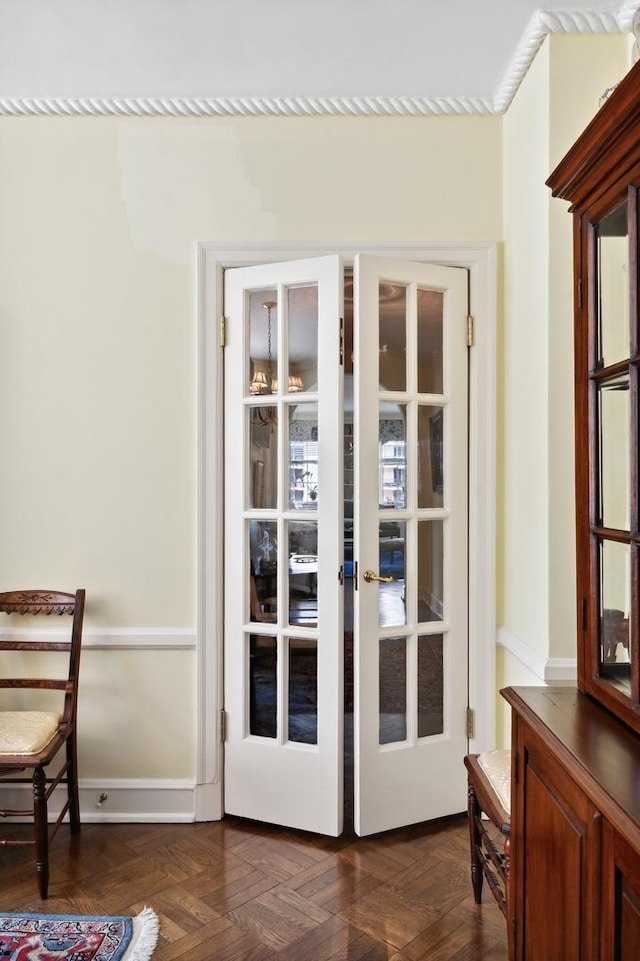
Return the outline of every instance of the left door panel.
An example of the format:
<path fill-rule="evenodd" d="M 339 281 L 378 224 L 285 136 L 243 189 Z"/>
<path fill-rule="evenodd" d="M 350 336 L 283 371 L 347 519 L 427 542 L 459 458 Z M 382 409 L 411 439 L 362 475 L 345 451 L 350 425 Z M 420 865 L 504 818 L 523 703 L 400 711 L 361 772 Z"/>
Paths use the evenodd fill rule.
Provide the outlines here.
<path fill-rule="evenodd" d="M 234 269 L 225 273 L 225 626 L 224 653 L 226 722 L 224 804 L 226 813 L 335 836 L 343 829 L 343 592 L 340 574 L 343 562 L 343 511 L 342 446 L 334 441 L 342 432 L 343 393 L 341 327 L 343 311 L 343 272 L 340 257 L 323 258 Z"/>

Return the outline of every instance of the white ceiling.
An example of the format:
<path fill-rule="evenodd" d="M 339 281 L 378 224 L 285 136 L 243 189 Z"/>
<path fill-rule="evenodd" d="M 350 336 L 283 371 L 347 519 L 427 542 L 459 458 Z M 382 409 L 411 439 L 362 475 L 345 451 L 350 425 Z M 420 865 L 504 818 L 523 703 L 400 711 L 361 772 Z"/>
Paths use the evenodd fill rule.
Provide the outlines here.
<path fill-rule="evenodd" d="M 640 0 L 544 0 L 544 10 L 533 0 L 0 0 L 0 113 L 190 113 L 197 114 L 448 113 L 504 111 L 545 35 L 566 32 L 627 32 Z"/>

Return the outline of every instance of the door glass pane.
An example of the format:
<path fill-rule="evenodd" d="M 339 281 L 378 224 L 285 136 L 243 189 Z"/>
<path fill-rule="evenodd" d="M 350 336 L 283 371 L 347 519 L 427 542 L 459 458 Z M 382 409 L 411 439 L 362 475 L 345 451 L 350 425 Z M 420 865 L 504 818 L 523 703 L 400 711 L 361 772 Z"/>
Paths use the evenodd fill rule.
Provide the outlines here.
<path fill-rule="evenodd" d="M 251 395 L 259 395 L 276 393 L 278 376 L 277 365 L 278 317 L 277 293 L 274 288 L 250 292 L 248 296 L 249 352 L 249 369 L 247 375 L 247 392 Z"/>
<path fill-rule="evenodd" d="M 249 635 L 249 734 L 275 739 L 277 732 L 277 639 L 273 636 Z"/>
<path fill-rule="evenodd" d="M 255 592 L 254 608 L 251 613 L 253 620 L 275 620 L 275 618 L 258 617 L 257 614 L 273 614 L 277 612 L 277 595 L 278 591 L 277 580 L 277 523 L 273 521 L 255 521 L 249 521 L 250 576 L 252 580 L 250 595 Z"/>
<path fill-rule="evenodd" d="M 417 294 L 417 383 L 419 392 L 439 394 L 443 392 L 443 311 L 444 297 L 441 292 L 418 288 Z"/>
<path fill-rule="evenodd" d="M 418 636 L 418 737 L 426 737 L 444 733 L 443 688 L 443 634 Z"/>
<path fill-rule="evenodd" d="M 418 408 L 418 475 L 417 480 L 418 508 L 441 508 L 443 504 L 444 479 L 443 468 L 444 459 L 443 454 L 443 408 L 420 404 Z"/>
<path fill-rule="evenodd" d="M 379 506 L 386 508 L 404 509 L 406 505 L 406 405 L 398 405 L 381 403 L 379 415 Z"/>
<path fill-rule="evenodd" d="M 419 622 L 439 621 L 443 619 L 444 575 L 444 550 L 443 545 L 444 523 L 441 519 L 418 522 L 418 551 L 417 608 L 416 617 Z"/>
<path fill-rule="evenodd" d="M 407 734 L 407 639 L 403 637 L 381 638 L 379 642 L 379 744 L 385 744 L 406 740 Z"/>
<path fill-rule="evenodd" d="M 406 612 L 404 596 L 406 525 L 405 521 L 385 520 L 379 522 L 379 576 L 391 578 L 388 583 L 382 582 L 378 583 L 379 626 L 401 626 L 406 624 Z"/>
<path fill-rule="evenodd" d="M 277 505 L 277 457 L 278 435 L 277 413 L 274 405 L 248 407 L 249 425 L 250 465 L 249 488 L 249 508 L 258 509 L 275 509 Z"/>
<path fill-rule="evenodd" d="M 317 403 L 295 404 L 289 407 L 289 508 L 308 510 L 316 510 L 318 505 L 319 485 L 318 462 L 318 420 Z"/>
<path fill-rule="evenodd" d="M 598 367 L 606 366 L 628 357 L 630 353 L 629 336 L 629 252 L 627 218 L 627 201 L 602 220 L 596 227 L 598 268 Z"/>
<path fill-rule="evenodd" d="M 317 522 L 297 522 L 289 522 L 288 576 L 289 580 L 289 623 L 310 627 L 316 627 L 318 618 L 317 593 L 318 560 L 317 553 Z"/>
<path fill-rule="evenodd" d="M 317 641 L 290 638 L 288 643 L 289 651 L 289 696 L 288 719 L 288 740 L 300 743 L 317 744 Z"/>
<path fill-rule="evenodd" d="M 629 460 L 630 440 L 629 436 L 630 424 L 630 409 L 629 376 L 625 374 L 602 383 L 599 388 L 599 419 L 600 433 L 599 437 L 600 503 L 599 515 L 603 526 L 625 530 L 630 530 L 630 477 Z"/>
<path fill-rule="evenodd" d="M 617 688 L 627 694 L 631 694 L 630 648 L 629 640 L 630 634 L 629 616 L 630 602 L 630 545 L 609 541 L 602 541 L 600 547 L 601 597 L 600 624 L 600 647 L 601 675 Z"/>
<path fill-rule="evenodd" d="M 406 391 L 406 312 L 407 296 L 406 287 L 399 284 L 380 283 L 379 288 L 379 385 L 382 390 L 395 391 Z"/>
<path fill-rule="evenodd" d="M 318 389 L 317 363 L 318 359 L 318 289 L 316 284 L 307 286 L 290 288 L 287 295 L 288 301 L 288 374 L 285 392 L 294 393 Z"/>

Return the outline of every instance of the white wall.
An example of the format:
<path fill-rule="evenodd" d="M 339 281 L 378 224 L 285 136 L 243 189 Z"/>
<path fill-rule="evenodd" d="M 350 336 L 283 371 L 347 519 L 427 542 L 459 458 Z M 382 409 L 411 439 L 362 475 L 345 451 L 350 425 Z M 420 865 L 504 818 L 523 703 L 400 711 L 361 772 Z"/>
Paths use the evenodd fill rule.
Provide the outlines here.
<path fill-rule="evenodd" d="M 0 581 L 5 589 L 33 586 L 87 589 L 87 635 L 99 648 L 85 650 L 80 715 L 81 778 L 195 778 L 196 638 L 196 245 L 200 242 L 394 243 L 498 240 L 501 232 L 501 117 L 266 119 L 4 118 L 0 123 L 0 328 L 0 435 L 3 444 Z M 144 648 L 159 634 L 166 650 Z"/>
<path fill-rule="evenodd" d="M 619 80 L 628 67 L 628 39 L 623 36 L 565 36 L 547 37 L 504 118 L 504 235 L 505 250 L 504 325 L 501 347 L 502 375 L 499 392 L 499 436 L 498 565 L 498 607 L 499 639 L 508 650 L 499 660 L 499 684 L 519 684 L 524 676 L 537 683 L 562 665 L 567 681 L 573 672 L 567 660 L 575 658 L 575 501 L 574 496 L 572 223 L 565 203 L 552 199 L 544 181 L 596 112 L 601 93 Z"/>

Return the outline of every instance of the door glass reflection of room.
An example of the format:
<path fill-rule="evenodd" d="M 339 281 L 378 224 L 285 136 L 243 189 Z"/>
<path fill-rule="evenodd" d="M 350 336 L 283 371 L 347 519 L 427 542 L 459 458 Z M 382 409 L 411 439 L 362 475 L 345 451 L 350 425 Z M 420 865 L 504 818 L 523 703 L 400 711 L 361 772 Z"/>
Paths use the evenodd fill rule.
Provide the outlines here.
<path fill-rule="evenodd" d="M 303 306 L 307 321 L 315 287 L 289 290 L 286 394 L 297 396 L 285 406 L 286 425 L 278 425 L 273 400 L 278 393 L 277 335 L 278 313 L 274 290 L 255 293 L 266 304 L 260 339 L 266 343 L 266 359 L 252 362 L 250 391 L 260 395 L 260 405 L 252 409 L 250 436 L 253 469 L 251 505 L 258 511 L 277 507 L 278 497 L 274 481 L 279 429 L 286 431 L 288 491 L 282 493 L 288 509 L 301 518 L 283 523 L 285 542 L 278 547 L 278 524 L 255 517 L 248 522 L 253 598 L 251 620 L 263 624 L 264 633 L 250 635 L 250 734 L 260 737 L 277 738 L 278 676 L 287 678 L 288 739 L 314 745 L 317 737 L 317 643 L 314 638 L 286 637 L 286 644 L 278 646 L 275 625 L 317 628 L 317 522 L 312 518 L 322 494 L 319 488 L 317 404 L 303 395 L 314 392 L 315 357 L 301 357 L 295 353 L 296 298 Z M 411 624 L 443 621 L 443 521 L 428 514 L 443 507 L 443 406 L 435 401 L 415 404 L 410 415 L 406 403 L 386 399 L 378 404 L 378 539 L 379 547 L 378 622 L 382 633 L 379 644 L 379 743 L 384 746 L 407 738 L 407 671 L 417 673 L 417 736 L 435 736 L 443 731 L 443 634 L 430 630 L 411 639 L 405 632 L 408 620 L 405 569 L 407 558 L 407 527 L 410 523 L 416 561 Z M 353 799 L 354 456 L 353 389 L 353 289 L 350 275 L 345 282 L 344 499 L 344 624 L 345 814 L 350 824 Z M 379 343 L 379 375 L 381 391 L 407 393 L 406 287 L 384 284 L 380 288 Z M 415 390 L 431 398 L 442 394 L 442 294 L 419 289 L 413 351 L 415 369 L 408 372 Z M 407 469 L 416 471 L 414 515 L 407 521 Z M 416 459 L 407 460 L 407 417 L 415 417 Z M 278 578 L 278 563 L 287 564 L 286 578 Z M 317 323 L 310 342 L 317 343 Z M 278 651 L 288 662 L 278 665 Z M 284 598 L 278 595 L 279 585 L 284 585 Z"/>

